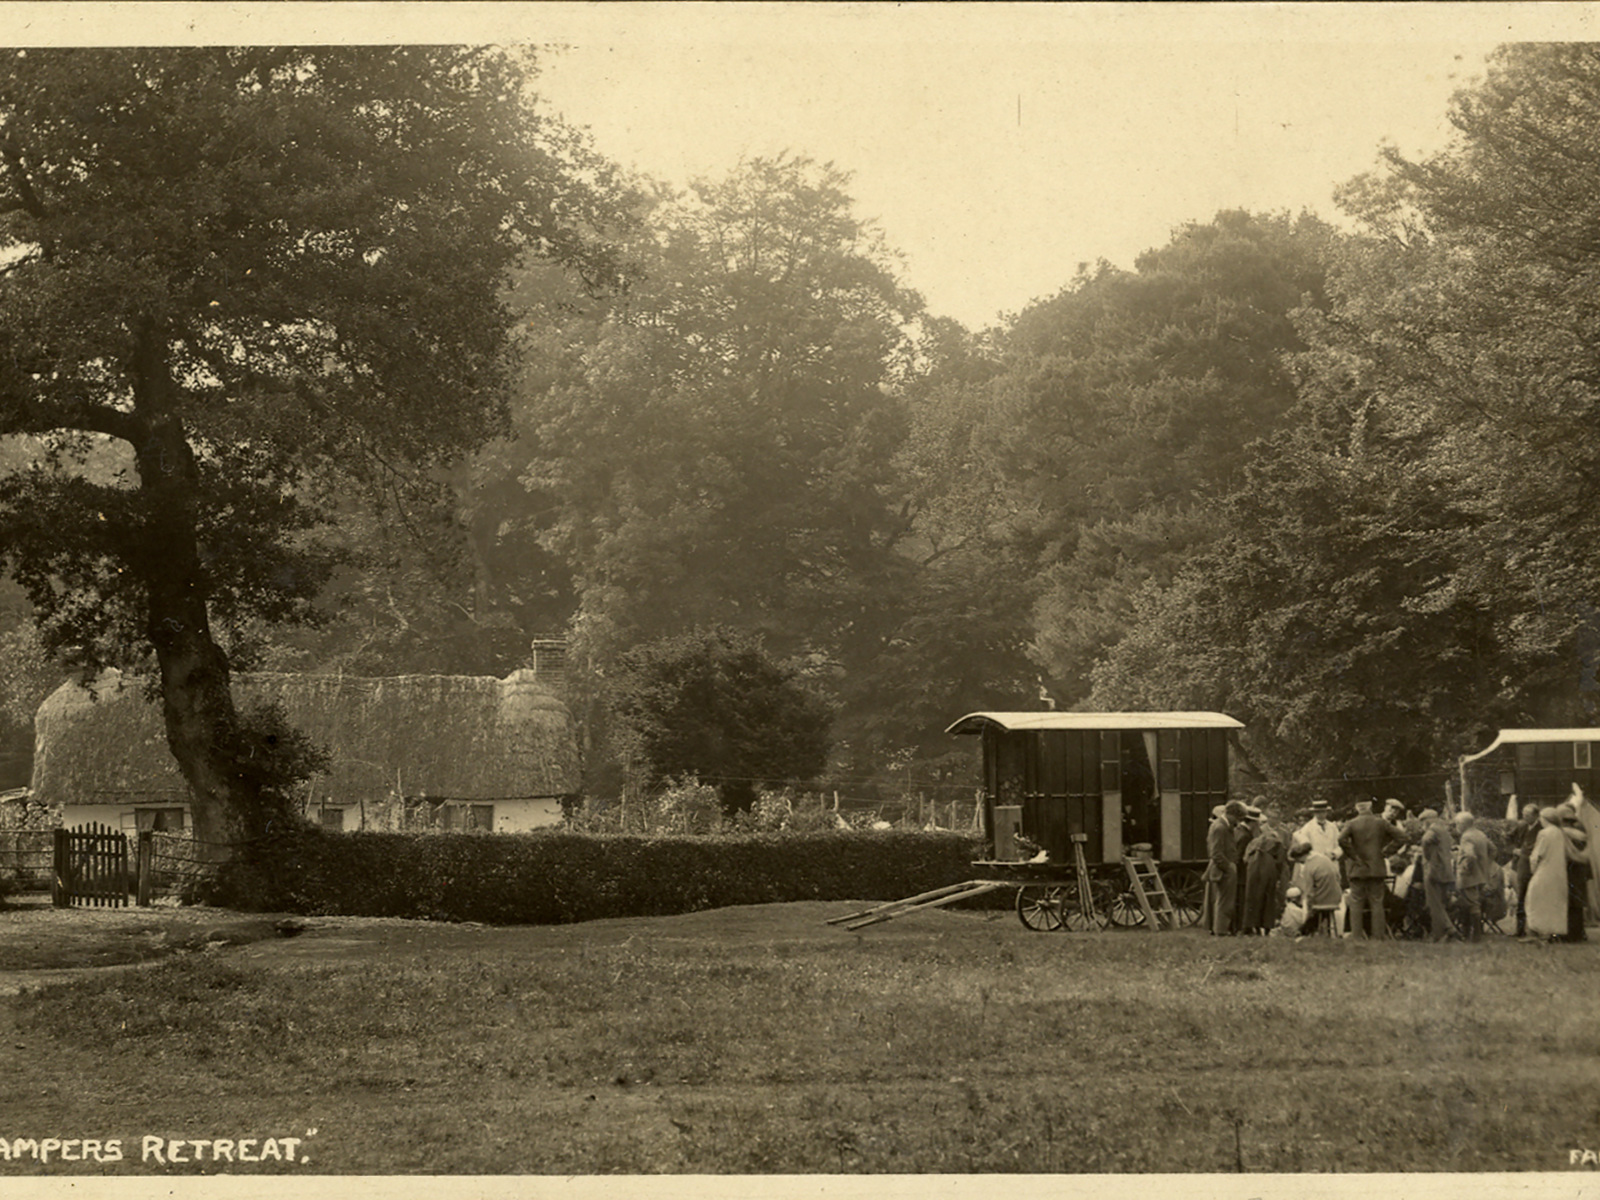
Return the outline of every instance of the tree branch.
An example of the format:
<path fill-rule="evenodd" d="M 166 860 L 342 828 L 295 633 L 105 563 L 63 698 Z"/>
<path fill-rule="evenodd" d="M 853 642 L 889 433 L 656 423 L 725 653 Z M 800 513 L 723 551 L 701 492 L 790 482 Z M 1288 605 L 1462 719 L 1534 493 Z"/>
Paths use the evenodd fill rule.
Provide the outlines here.
<path fill-rule="evenodd" d="M 3 423 L 3 432 L 41 434 L 65 430 L 100 433 L 135 444 L 143 436 L 144 424 L 135 414 L 106 406 L 86 402 L 75 404 L 42 403 L 24 400 L 21 405 L 20 419 Z"/>
<path fill-rule="evenodd" d="M 6 162 L 20 207 L 36 218 L 42 220 L 48 216 L 48 210 L 34 189 L 26 168 L 23 163 L 21 151 L 13 137 L 7 136 L 0 140 L 0 157 Z"/>

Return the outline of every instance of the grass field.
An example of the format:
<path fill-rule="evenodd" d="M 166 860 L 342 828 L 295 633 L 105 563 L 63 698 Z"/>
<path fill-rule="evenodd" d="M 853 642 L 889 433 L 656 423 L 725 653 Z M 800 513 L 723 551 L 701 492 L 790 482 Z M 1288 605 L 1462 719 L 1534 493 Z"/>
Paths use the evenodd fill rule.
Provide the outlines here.
<path fill-rule="evenodd" d="M 1550 946 L 1497 939 L 1476 946 L 1213 939 L 1199 933 L 1029 934 L 1010 915 L 930 912 L 854 934 L 823 923 L 849 905 L 793 904 L 567 926 L 495 929 L 388 922 L 325 923 L 300 936 L 179 954 L 143 968 L 99 970 L 0 999 L 0 1045 L 17 1046 L 0 1081 L 1 1138 L 122 1139 L 122 1162 L 0 1162 L 0 1173 L 263 1171 L 330 1173 L 1294 1172 L 1563 1170 L 1570 1149 L 1600 1145 L 1600 945 Z M 144 1139 L 298 1139 L 296 1161 L 206 1161 L 216 1146 L 181 1148 L 182 1165 L 139 1160 Z"/>

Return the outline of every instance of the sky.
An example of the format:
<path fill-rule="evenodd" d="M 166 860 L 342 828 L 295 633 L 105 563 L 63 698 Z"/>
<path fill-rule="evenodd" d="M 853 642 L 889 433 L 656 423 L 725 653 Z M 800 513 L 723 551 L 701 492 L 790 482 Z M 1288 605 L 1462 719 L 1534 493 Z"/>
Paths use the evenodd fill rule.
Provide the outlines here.
<path fill-rule="evenodd" d="M 623 31 L 574 46 L 546 63 L 542 88 L 552 109 L 592 131 L 596 145 L 612 158 L 676 183 L 726 172 L 741 156 L 799 152 L 849 170 L 860 214 L 872 217 L 906 258 L 906 276 L 933 310 L 978 328 L 1068 284 L 1080 265 L 1103 258 L 1129 268 L 1140 251 L 1165 243 L 1176 226 L 1235 207 L 1335 215 L 1334 186 L 1374 166 L 1381 141 L 1414 153 L 1444 146 L 1451 92 L 1482 70 L 1491 42 L 1427 31 L 1433 42 L 1296 42 L 1273 36 L 1250 39 L 1219 21 L 1216 39 L 1172 38 L 1157 21 L 1129 19 L 1084 37 L 1073 14 L 1030 9 L 980 21 L 971 13 L 878 14 L 859 24 L 792 12 L 775 33 L 759 25 L 662 40 Z"/>
<path fill-rule="evenodd" d="M 979 329 L 1067 285 L 1081 265 L 1104 259 L 1125 268 L 1187 221 L 1207 221 L 1223 208 L 1337 214 L 1335 186 L 1374 166 L 1384 141 L 1416 156 L 1447 145 L 1449 97 L 1481 74 L 1493 45 L 1518 38 L 1588 38 L 1600 33 L 1600 6 L 1589 4 L 1218 4 L 557 3 L 0 4 L 0 26 L 16 42 L 373 41 L 518 41 L 547 45 L 540 88 L 551 111 L 590 131 L 597 149 L 624 165 L 676 185 L 726 174 L 741 158 L 790 151 L 849 170 L 858 208 L 904 257 L 906 282 L 923 294 L 931 310 Z"/>

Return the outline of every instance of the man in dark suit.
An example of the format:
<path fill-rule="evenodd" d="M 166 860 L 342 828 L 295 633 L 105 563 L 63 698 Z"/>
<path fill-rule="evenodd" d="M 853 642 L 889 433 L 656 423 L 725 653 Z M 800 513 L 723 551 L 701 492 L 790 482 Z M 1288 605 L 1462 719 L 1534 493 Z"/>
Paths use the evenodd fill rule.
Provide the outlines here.
<path fill-rule="evenodd" d="M 1235 829 L 1246 817 L 1246 806 L 1238 801 L 1229 801 L 1222 815 L 1215 819 L 1208 830 L 1207 841 L 1208 865 L 1206 871 L 1207 909 L 1211 919 L 1210 930 L 1213 935 L 1228 935 L 1234 933 L 1238 882 L 1238 862 Z"/>
<path fill-rule="evenodd" d="M 1586 941 L 1586 916 L 1588 884 L 1591 874 L 1587 834 L 1578 815 L 1577 803 L 1570 799 L 1556 807 L 1559 828 L 1564 835 L 1567 858 L 1566 867 L 1568 890 L 1568 932 L 1564 940 L 1571 942 Z"/>
<path fill-rule="evenodd" d="M 1350 932 L 1355 939 L 1367 938 L 1366 914 L 1370 913 L 1372 936 L 1384 940 L 1388 935 L 1384 903 L 1388 852 L 1404 842 L 1404 834 L 1388 821 L 1372 812 L 1372 802 L 1364 801 L 1357 804 L 1357 815 L 1346 824 L 1340 835 L 1339 843 L 1348 867 Z"/>
<path fill-rule="evenodd" d="M 1426 809 L 1418 816 L 1424 830 L 1421 842 L 1421 861 L 1424 889 L 1429 917 L 1429 936 L 1432 941 L 1444 941 L 1456 932 L 1448 913 L 1448 903 L 1454 888 L 1454 843 L 1450 828 L 1435 810 Z"/>

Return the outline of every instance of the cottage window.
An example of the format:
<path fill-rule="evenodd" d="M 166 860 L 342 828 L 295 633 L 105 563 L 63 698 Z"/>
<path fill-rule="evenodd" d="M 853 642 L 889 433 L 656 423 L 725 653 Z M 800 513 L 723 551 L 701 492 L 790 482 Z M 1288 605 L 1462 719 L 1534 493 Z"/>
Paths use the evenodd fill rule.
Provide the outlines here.
<path fill-rule="evenodd" d="M 342 831 L 344 827 L 344 809 L 337 807 L 329 807 L 325 806 L 320 809 L 320 825 L 324 830 L 335 831 Z"/>
<path fill-rule="evenodd" d="M 463 802 L 429 801 L 429 810 L 425 819 L 429 827 L 440 830 L 454 832 L 470 832 L 474 831 L 493 832 L 493 804 L 475 804 Z"/>
<path fill-rule="evenodd" d="M 1574 742 L 1573 747 L 1573 765 L 1575 769 L 1588 770 L 1591 766 L 1591 744 L 1587 742 Z"/>
<path fill-rule="evenodd" d="M 175 832 L 182 831 L 185 827 L 185 810 L 180 807 L 155 808 L 135 808 L 135 828 L 140 831 Z"/>

